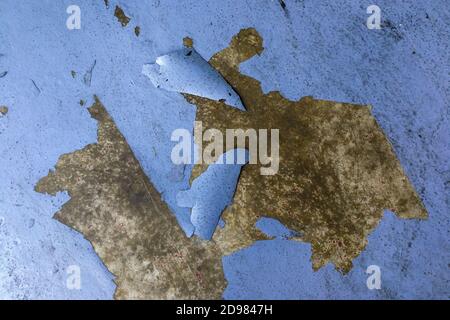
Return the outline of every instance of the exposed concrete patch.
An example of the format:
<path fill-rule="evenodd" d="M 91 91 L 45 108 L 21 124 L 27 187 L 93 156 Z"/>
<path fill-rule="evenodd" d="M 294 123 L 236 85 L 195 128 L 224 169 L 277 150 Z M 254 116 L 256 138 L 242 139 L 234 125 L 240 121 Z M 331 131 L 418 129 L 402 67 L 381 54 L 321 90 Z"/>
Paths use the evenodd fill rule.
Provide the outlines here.
<path fill-rule="evenodd" d="M 184 37 L 183 40 L 183 45 L 188 48 L 193 48 L 194 42 L 193 44 L 193 39 L 189 37 Z"/>
<path fill-rule="evenodd" d="M 7 114 L 9 109 L 7 108 L 9 107 L 4 106 L 0 106 L 0 116 L 5 116 Z"/>
<path fill-rule="evenodd" d="M 268 239 L 265 235 L 254 227 L 261 215 L 277 219 L 289 229 L 302 234 L 300 240 L 312 243 L 312 261 L 315 271 L 331 261 L 340 270 L 347 272 L 352 268 L 352 260 L 360 254 L 367 244 L 367 237 L 379 223 L 385 209 L 389 209 L 402 218 L 427 218 L 427 213 L 398 161 L 390 143 L 372 115 L 370 106 L 356 105 L 326 101 L 305 97 L 297 101 L 290 101 L 277 92 L 263 93 L 260 82 L 239 72 L 239 64 L 263 52 L 263 40 L 255 29 L 243 29 L 232 40 L 229 46 L 213 56 L 209 62 L 224 78 L 240 96 L 246 108 L 246 112 L 228 106 L 224 103 L 193 95 L 183 94 L 189 102 L 198 106 L 197 120 L 202 122 L 204 131 L 212 128 L 219 129 L 225 135 L 226 128 L 259 129 L 280 129 L 280 168 L 278 174 L 271 176 L 261 176 L 259 166 L 251 165 L 244 166 L 233 203 L 224 213 L 225 228 L 217 230 L 214 239 L 227 254 L 249 246 L 257 239 Z M 194 169 L 192 180 L 199 176 L 207 167 L 198 165 Z"/>
<path fill-rule="evenodd" d="M 114 14 L 115 16 L 118 20 L 121 23 L 122 27 L 126 27 L 131 20 L 124 12 L 122 8 L 118 6 L 115 7 L 115 12 Z"/>
<path fill-rule="evenodd" d="M 61 156 L 56 166 L 56 170 L 51 172 L 37 184 L 35 191 L 54 195 L 62 191 L 67 191 L 71 198 L 55 216 L 57 220 L 79 231 L 92 243 L 94 248 L 109 270 L 116 276 L 117 290 L 115 295 L 117 299 L 220 299 L 226 285 L 221 262 L 222 254 L 213 242 L 187 238 L 159 194 L 144 173 L 126 141 L 101 103 L 96 96 L 94 105 L 88 109 L 90 113 L 99 123 L 98 134 L 98 143 L 89 145 L 79 151 Z"/>
<path fill-rule="evenodd" d="M 186 207 L 191 208 L 191 214 L 190 219 L 195 229 L 194 234 L 205 240 L 211 240 L 212 237 L 219 223 L 221 214 L 232 202 L 243 164 L 232 161 L 226 162 L 229 155 L 235 158 L 241 157 L 246 160 L 248 159 L 248 151 L 244 149 L 238 149 L 236 150 L 231 150 L 226 153 L 222 154 L 221 158 L 218 163 L 209 166 L 207 171 L 199 177 L 193 181 L 191 188 L 185 191 L 180 191 L 177 196 L 177 204 L 181 207 Z M 227 165 L 222 164 L 227 163 Z"/>

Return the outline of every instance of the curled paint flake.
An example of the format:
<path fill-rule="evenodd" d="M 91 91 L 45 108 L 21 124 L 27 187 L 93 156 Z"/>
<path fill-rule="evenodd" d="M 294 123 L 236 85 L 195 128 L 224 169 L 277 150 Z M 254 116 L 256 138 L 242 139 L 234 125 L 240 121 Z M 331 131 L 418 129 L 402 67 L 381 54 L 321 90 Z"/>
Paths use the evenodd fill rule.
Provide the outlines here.
<path fill-rule="evenodd" d="M 225 208 L 231 203 L 235 192 L 237 183 L 243 164 L 230 163 L 224 164 L 227 158 L 227 153 L 234 153 L 234 159 L 238 159 L 241 156 L 248 160 L 248 151 L 243 149 L 235 149 L 221 155 L 217 162 L 209 167 L 205 173 L 193 181 L 191 189 L 179 192 L 177 196 L 177 202 L 180 207 L 185 207 L 192 208 L 191 217 L 191 221 L 195 228 L 195 234 L 204 239 L 210 240 L 219 223 L 220 217 Z"/>
<path fill-rule="evenodd" d="M 235 107 L 241 110 L 245 110 L 243 105 L 239 96 L 217 71 L 192 48 L 183 48 L 183 49 L 175 51 L 157 58 L 155 63 L 147 64 L 143 66 L 142 73 L 150 79 L 155 87 L 164 89 L 168 91 L 191 94 L 222 102 Z"/>

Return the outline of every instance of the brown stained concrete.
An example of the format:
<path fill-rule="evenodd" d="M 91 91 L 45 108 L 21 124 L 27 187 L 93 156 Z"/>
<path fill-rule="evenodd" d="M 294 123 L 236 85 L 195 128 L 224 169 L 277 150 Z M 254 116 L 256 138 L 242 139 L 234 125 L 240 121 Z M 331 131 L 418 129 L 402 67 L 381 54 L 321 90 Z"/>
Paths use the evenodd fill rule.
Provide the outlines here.
<path fill-rule="evenodd" d="M 115 16 L 118 20 L 121 23 L 122 27 L 126 27 L 130 21 L 131 19 L 127 16 L 126 15 L 121 7 L 117 6 L 115 8 L 115 12 L 114 14 Z"/>
<path fill-rule="evenodd" d="M 115 298 L 122 299 L 220 299 L 226 284 L 223 273 L 221 260 L 222 254 L 214 242 L 187 238 L 157 191 L 144 173 L 126 141 L 97 97 L 96 101 L 89 111 L 92 117 L 98 121 L 98 143 L 89 145 L 81 150 L 60 157 L 55 169 L 37 183 L 36 191 L 53 195 L 62 191 L 67 191 L 71 198 L 55 216 L 56 219 L 82 233 L 91 243 L 106 266 L 116 277 L 117 288 Z"/>
<path fill-rule="evenodd" d="M 221 102 L 191 95 L 184 95 L 187 100 L 198 107 L 196 120 L 202 122 L 203 130 L 217 128 L 225 135 L 225 129 L 279 129 L 280 141 L 280 166 L 278 174 L 270 176 L 260 175 L 260 165 L 246 165 L 242 171 L 233 203 L 224 213 L 225 228 L 217 230 L 214 239 L 226 254 L 247 247 L 255 241 L 267 238 L 254 227 L 261 215 L 277 219 L 290 229 L 301 234 L 298 239 L 312 244 L 312 263 L 315 270 L 330 262 L 345 273 L 352 268 L 352 260 L 360 254 L 367 244 L 367 237 L 379 223 L 385 209 L 391 210 L 400 218 L 427 219 L 427 212 L 398 161 L 391 145 L 372 115 L 370 106 L 346 104 L 304 97 L 298 101 L 290 101 L 275 91 L 264 95 L 259 81 L 240 73 L 239 64 L 263 52 L 263 40 L 254 28 L 242 30 L 234 37 L 228 47 L 213 56 L 209 62 L 239 94 L 248 112 L 243 112 Z M 208 166 L 196 165 L 192 179 L 198 177 Z"/>

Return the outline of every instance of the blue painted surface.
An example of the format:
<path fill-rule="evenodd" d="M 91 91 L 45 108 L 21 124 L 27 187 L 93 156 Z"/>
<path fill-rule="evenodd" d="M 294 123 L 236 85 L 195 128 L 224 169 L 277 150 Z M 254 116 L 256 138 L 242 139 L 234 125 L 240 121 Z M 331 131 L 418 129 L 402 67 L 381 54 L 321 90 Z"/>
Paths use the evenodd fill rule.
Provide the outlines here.
<path fill-rule="evenodd" d="M 221 155 L 215 163 L 210 165 L 204 173 L 193 181 L 190 189 L 185 191 L 180 191 L 177 196 L 178 206 L 191 208 L 191 221 L 195 228 L 194 234 L 203 239 L 210 240 L 219 224 L 221 215 L 225 208 L 232 203 L 242 166 L 246 164 L 248 160 L 248 151 L 240 148 L 235 150 L 231 150 Z M 244 159 L 247 161 L 235 161 L 238 159 Z M 226 160 L 231 159 L 235 159 L 230 162 Z"/>
<path fill-rule="evenodd" d="M 315 273 L 311 268 L 311 245 L 304 243 L 280 239 L 256 242 L 253 246 L 223 258 L 224 270 L 229 283 L 224 295 L 224 299 L 425 299 L 448 299 L 450 280 L 446 272 L 449 246 L 443 242 L 439 247 L 430 247 L 415 239 L 421 231 L 417 231 L 422 222 L 397 219 L 393 214 L 388 212 L 378 227 L 369 238 L 369 243 L 366 249 L 354 262 L 354 266 L 349 274 L 342 275 L 330 263 Z M 381 271 L 381 290 L 369 290 L 366 283 L 368 276 L 366 269 L 373 264 L 379 266 Z M 440 228 L 435 224 L 428 224 L 427 228 Z M 429 260 L 432 255 L 434 261 Z"/>
<path fill-rule="evenodd" d="M 147 173 L 188 234 L 193 232 L 189 208 L 178 207 L 176 200 L 177 193 L 188 188 L 190 167 L 172 165 L 170 159 L 172 130 L 180 128 L 193 129 L 196 109 L 177 94 L 156 89 L 141 72 L 142 66 L 155 60 L 157 56 L 182 48 L 182 37 L 192 36 L 197 51 L 206 59 L 226 45 L 241 28 L 255 27 L 264 39 L 265 52 L 240 66 L 242 71 L 260 80 L 265 91 L 280 90 L 287 98 L 296 99 L 305 95 L 340 101 L 372 104 L 374 114 L 392 143 L 401 162 L 429 211 L 430 219 L 425 222 L 399 220 L 388 214 L 370 238 L 368 248 L 355 262 L 355 269 L 345 277 L 328 266 L 316 273 L 311 272 L 309 245 L 280 239 L 262 242 L 224 259 L 224 266 L 229 286 L 225 292 L 225 298 L 283 297 L 287 298 L 322 297 L 405 297 L 449 297 L 450 130 L 449 91 L 448 5 L 446 1 L 376 1 L 382 10 L 382 21 L 391 21 L 380 30 L 369 30 L 365 27 L 366 9 L 370 1 L 286 1 L 287 11 L 283 10 L 277 1 L 181 1 L 173 2 L 127 0 L 119 3 L 132 19 L 128 28 L 122 28 L 113 15 L 115 1 L 106 9 L 102 1 L 76 0 L 82 11 L 82 29 L 70 31 L 65 27 L 67 1 L 24 1 L 2 0 L 0 6 L 0 71 L 9 71 L 0 81 L 0 105 L 7 105 L 11 111 L 0 121 L 0 251 L 0 298 L 111 298 L 114 290 L 113 278 L 81 235 L 51 219 L 52 214 L 68 199 L 63 193 L 55 199 L 32 192 L 34 184 L 52 168 L 60 155 L 83 147 L 96 140 L 96 124 L 78 103 L 81 98 L 92 103 L 92 95 L 97 94 L 108 109 Z M 382 269 L 383 289 L 375 292 L 367 290 L 365 268 L 371 264 L 378 264 Z M 81 291 L 67 290 L 65 269 L 72 264 L 80 265 L 84 281 Z M 82 81 L 85 73 L 95 62 L 90 87 Z M 136 38 L 133 31 L 135 25 L 141 26 L 141 36 Z M 70 76 L 71 69 L 77 72 L 75 80 Z M 208 186 L 202 192 L 208 196 Z"/>

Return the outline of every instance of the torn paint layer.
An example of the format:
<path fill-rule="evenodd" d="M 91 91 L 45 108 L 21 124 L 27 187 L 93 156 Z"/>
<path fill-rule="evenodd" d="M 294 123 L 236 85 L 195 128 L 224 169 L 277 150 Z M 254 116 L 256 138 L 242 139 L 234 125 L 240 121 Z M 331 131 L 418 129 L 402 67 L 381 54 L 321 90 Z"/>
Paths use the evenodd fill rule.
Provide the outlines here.
<path fill-rule="evenodd" d="M 192 208 L 191 215 L 191 221 L 195 228 L 195 234 L 204 239 L 211 239 L 217 227 L 222 213 L 227 206 L 231 204 L 235 191 L 238 180 L 243 164 L 230 163 L 224 164 L 227 158 L 227 153 L 235 153 L 234 158 L 242 157 L 248 159 L 248 152 L 243 149 L 231 150 L 226 153 L 222 154 L 217 163 L 211 165 L 204 174 L 193 181 L 191 189 L 185 191 L 181 191 L 177 196 L 178 206 Z M 209 192 L 205 195 L 201 191 L 208 187 Z"/>
<path fill-rule="evenodd" d="M 254 227 L 261 216 L 277 219 L 290 230 L 302 235 L 296 239 L 312 243 L 312 264 L 315 270 L 330 262 L 346 273 L 352 268 L 352 260 L 360 254 L 367 244 L 367 237 L 379 223 L 385 209 L 389 209 L 402 218 L 427 218 L 427 213 L 409 180 L 404 173 L 388 139 L 384 135 L 371 113 L 371 106 L 355 105 L 321 100 L 305 97 L 297 101 L 290 101 L 277 92 L 262 93 L 260 81 L 240 73 L 238 65 L 263 51 L 263 40 L 255 29 L 243 29 L 233 38 L 228 47 L 213 56 L 209 62 L 224 78 L 240 96 L 247 112 L 229 107 L 222 103 L 200 96 L 184 94 L 186 100 L 197 106 L 197 121 L 201 121 L 204 131 L 212 128 L 220 130 L 224 136 L 227 128 L 256 129 L 280 129 L 280 167 L 277 175 L 261 176 L 259 165 L 248 165 L 243 168 L 233 203 L 223 214 L 225 227 L 216 231 L 213 239 L 228 253 L 247 247 L 256 240 L 268 239 L 266 235 Z M 192 180 L 206 170 L 207 165 L 197 165 L 194 169 Z"/>
<path fill-rule="evenodd" d="M 92 243 L 94 248 L 109 270 L 116 276 L 117 290 L 115 296 L 118 299 L 220 299 L 226 285 L 221 264 L 222 255 L 219 249 L 213 242 L 187 238 L 161 197 L 145 174 L 126 141 L 97 97 L 94 105 L 88 110 L 98 122 L 98 142 L 73 153 L 64 155 L 58 161 L 55 170 L 51 172 L 37 184 L 35 191 L 54 195 L 59 192 L 67 191 L 71 198 L 55 216 L 56 219 L 82 233 Z"/>
<path fill-rule="evenodd" d="M 233 89 L 211 65 L 206 61 L 192 48 L 183 48 L 183 49 L 175 51 L 157 58 L 155 63 L 143 65 L 142 73 L 148 77 L 155 87 L 164 89 L 170 91 L 191 94 L 204 97 L 215 100 L 224 102 L 241 110 L 245 110 L 239 97 Z"/>

